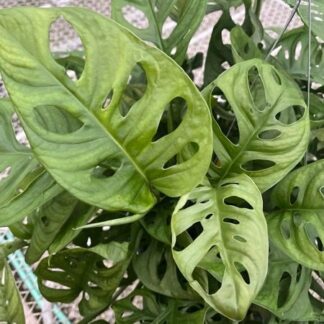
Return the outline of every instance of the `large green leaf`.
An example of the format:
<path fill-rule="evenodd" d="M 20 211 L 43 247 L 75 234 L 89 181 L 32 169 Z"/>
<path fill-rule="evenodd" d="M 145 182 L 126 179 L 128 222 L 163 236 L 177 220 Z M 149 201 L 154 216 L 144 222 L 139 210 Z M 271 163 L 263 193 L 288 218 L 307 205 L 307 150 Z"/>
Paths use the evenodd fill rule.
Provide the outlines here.
<path fill-rule="evenodd" d="M 259 305 L 267 309 L 277 316 L 282 320 L 293 321 L 317 321 L 322 322 L 324 319 L 323 305 L 312 297 L 309 293 L 312 283 L 312 279 L 311 270 L 301 266 L 293 261 L 276 249 L 271 247 L 269 269 L 266 281 L 261 291 L 254 302 Z"/>
<path fill-rule="evenodd" d="M 11 323 L 24 324 L 25 320 L 23 308 L 21 301 L 19 292 L 16 286 L 14 277 L 9 266 L 6 261 L 6 254 L 2 247 L 0 247 L 0 310 L 0 323 Z"/>
<path fill-rule="evenodd" d="M 169 196 L 178 196 L 191 190 L 202 178 L 208 166 L 211 153 L 211 137 L 210 118 L 207 106 L 192 82 L 174 62 L 159 50 L 146 45 L 123 27 L 97 14 L 80 8 L 39 9 L 33 8 L 0 10 L 0 27 L 2 38 L 0 46 L 0 69 L 10 96 L 16 106 L 34 153 L 45 167 L 59 183 L 79 199 L 102 208 L 111 210 L 122 209 L 138 213 L 147 211 L 155 202 L 154 188 Z M 83 42 L 86 60 L 83 75 L 75 82 L 70 80 L 65 71 L 51 56 L 48 47 L 48 31 L 52 22 L 62 15 L 78 32 Z M 147 88 L 143 96 L 130 109 L 126 115 L 122 115 L 119 108 L 128 79 L 134 68 L 143 67 L 147 80 Z M 187 111 L 177 128 L 169 134 L 159 134 L 158 128 L 162 115 L 172 100 L 181 97 L 186 103 Z M 68 124 L 63 131 L 55 122 L 58 116 Z M 181 163 L 176 160 L 177 155 L 186 157 Z"/>
<path fill-rule="evenodd" d="M 76 248 L 61 251 L 49 258 L 45 258 L 41 261 L 36 270 L 39 288 L 43 296 L 51 302 L 55 302 L 72 303 L 82 292 L 82 297 L 79 305 L 80 313 L 84 316 L 90 316 L 108 307 L 112 300 L 112 296 L 121 281 L 129 263 L 130 259 L 128 252 L 128 243 L 111 242 L 97 246 L 90 249 Z M 48 283 L 55 283 L 54 287 Z"/>
<path fill-rule="evenodd" d="M 271 239 L 281 250 L 295 261 L 311 269 L 324 270 L 324 220 L 323 216 L 324 210 L 324 161 L 321 160 L 298 169 L 290 174 L 274 188 L 272 199 L 276 210 L 268 216 L 269 234 Z"/>
<path fill-rule="evenodd" d="M 116 317 L 116 324 L 150 323 L 158 324 L 159 323 L 166 323 L 171 324 L 175 323 L 188 324 L 199 324 L 203 323 L 206 315 L 207 308 L 202 305 L 192 301 L 186 301 L 178 299 L 171 299 L 173 298 L 164 299 L 159 295 L 153 293 L 145 289 L 137 289 L 125 298 L 118 301 L 113 305 Z"/>
<path fill-rule="evenodd" d="M 177 62 L 181 64 L 185 58 L 189 42 L 199 26 L 204 16 L 206 7 L 207 0 L 199 0 L 201 1 L 191 0 L 182 1 L 176 0 L 112 0 L 112 16 L 115 20 L 128 28 L 141 38 L 154 43 L 163 51 L 174 58 Z M 140 26 L 136 26 L 126 19 L 124 9 L 129 8 L 136 9 L 144 14 L 147 21 L 147 25 Z M 167 25 L 167 19 L 171 17 L 176 25 L 172 30 L 170 35 L 165 35 L 162 31 L 164 26 Z"/>
<path fill-rule="evenodd" d="M 203 297 L 206 302 L 218 312 L 234 320 L 243 320 L 251 303 L 261 288 L 265 279 L 267 271 L 268 243 L 266 222 L 262 210 L 262 197 L 257 187 L 249 177 L 243 174 L 235 177 L 222 180 L 216 189 L 209 186 L 202 186 L 195 189 L 189 194 L 182 197 L 179 202 L 172 217 L 171 225 L 173 241 L 173 257 L 180 270 L 191 286 Z M 200 268 L 208 273 L 209 281 L 207 286 L 198 276 Z M 214 283 L 216 279 L 221 282 L 220 287 Z"/>
<path fill-rule="evenodd" d="M 51 176 L 41 167 L 30 149 L 17 141 L 12 126 L 12 117 L 14 113 L 13 107 L 10 101 L 2 98 L 0 101 L 0 171 L 1 175 L 0 180 L 0 226 L 7 226 L 19 221 L 34 210 L 59 193 L 64 189 L 57 185 Z"/>
<path fill-rule="evenodd" d="M 213 98 L 213 92 L 216 88 L 222 93 L 221 100 L 226 100 L 229 106 L 225 107 L 229 113 L 236 118 L 238 125 L 226 130 L 227 134 L 224 134 L 218 121 L 220 117 L 216 110 L 213 122 L 214 134 L 214 149 L 217 159 L 216 163 L 212 163 L 211 175 L 215 182 L 233 173 L 245 173 L 250 176 L 262 192 L 270 188 L 279 181 L 300 161 L 308 145 L 309 133 L 309 121 L 308 110 L 305 104 L 301 93 L 293 81 L 284 74 L 278 71 L 271 65 L 256 59 L 237 64 L 220 76 L 206 88 L 204 92 L 207 102 L 211 105 L 220 98 Z M 230 129 L 236 129 L 238 136 L 230 138 Z"/>

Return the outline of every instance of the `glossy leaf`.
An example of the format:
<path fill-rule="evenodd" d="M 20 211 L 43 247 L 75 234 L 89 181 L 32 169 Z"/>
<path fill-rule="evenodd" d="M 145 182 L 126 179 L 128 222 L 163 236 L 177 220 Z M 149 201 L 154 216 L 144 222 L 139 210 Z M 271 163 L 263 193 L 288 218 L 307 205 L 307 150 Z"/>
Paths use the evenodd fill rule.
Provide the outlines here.
<path fill-rule="evenodd" d="M 0 180 L 0 189 L 1 193 L 0 200 L 0 226 L 8 226 L 16 222 L 21 220 L 35 209 L 39 207 L 64 190 L 57 185 L 51 176 L 41 167 L 30 149 L 17 141 L 12 126 L 12 117 L 14 113 L 13 106 L 9 100 L 1 99 L 0 104 L 0 171 L 1 175 Z"/>
<path fill-rule="evenodd" d="M 262 192 L 270 188 L 279 181 L 300 161 L 307 147 L 309 138 L 309 123 L 308 110 L 304 102 L 302 94 L 294 83 L 282 73 L 269 64 L 256 59 L 237 64 L 214 81 L 203 91 L 208 103 L 212 104 L 212 95 L 215 88 L 220 89 L 231 108 L 237 121 L 238 135 L 237 144 L 232 141 L 223 133 L 217 120 L 219 116 L 215 116 L 213 121 L 214 135 L 214 150 L 218 160 L 212 164 L 211 176 L 215 182 L 225 178 L 229 175 L 243 172 L 251 177 Z"/>
<path fill-rule="evenodd" d="M 322 322 L 324 318 L 323 306 L 308 293 L 312 283 L 312 278 L 311 271 L 295 262 L 274 248 L 271 248 L 268 274 L 264 286 L 254 302 L 259 305 L 267 309 L 277 316 L 282 320 L 291 321 L 317 321 Z"/>
<path fill-rule="evenodd" d="M 173 256 L 176 263 L 183 275 L 206 302 L 218 312 L 234 320 L 242 320 L 246 313 L 251 303 L 263 285 L 267 271 L 268 242 L 266 222 L 262 210 L 262 199 L 259 190 L 250 178 L 245 175 L 239 175 L 235 177 L 222 180 L 217 188 L 205 186 L 196 188 L 189 194 L 182 197 L 179 202 L 172 217 L 171 225 L 173 242 Z M 201 269 L 206 271 L 210 278 L 208 286 L 196 276 Z M 220 287 L 213 283 L 217 280 L 222 282 Z M 184 234 L 192 238 L 188 240 Z M 189 203 L 189 208 L 185 206 Z"/>
<path fill-rule="evenodd" d="M 283 252 L 295 261 L 311 269 L 324 270 L 324 221 L 323 217 L 324 207 L 324 161 L 321 160 L 298 169 L 290 174 L 274 188 L 272 199 L 277 210 L 270 214 L 267 219 L 269 227 L 269 234 L 272 241 Z"/>
<path fill-rule="evenodd" d="M 141 38 L 154 44 L 181 64 L 185 58 L 189 42 L 199 26 L 204 16 L 206 7 L 207 0 L 199 0 L 201 1 L 190 0 L 184 1 L 174 0 L 112 0 L 112 18 L 129 29 Z M 137 25 L 128 20 L 126 16 L 127 10 L 137 10 L 138 14 L 142 16 L 142 25 Z M 174 26 L 169 36 L 162 32 L 167 27 L 169 18 L 169 28 L 172 28 L 171 18 L 172 17 Z"/>
<path fill-rule="evenodd" d="M 14 323 L 25 324 L 25 318 L 23 308 L 21 301 L 19 292 L 16 286 L 15 279 L 8 264 L 6 260 L 6 256 L 5 252 L 1 246 L 0 249 L 0 305 L 0 322 L 5 323 Z"/>
<path fill-rule="evenodd" d="M 116 323 L 131 324 L 139 322 L 146 323 L 182 323 L 199 324 L 204 323 L 207 308 L 200 304 L 190 301 L 185 301 L 173 299 L 161 300 L 160 296 L 144 289 L 137 289 L 125 298 L 118 301 L 113 305 L 116 317 Z M 139 303 L 143 303 L 142 308 L 140 304 L 136 304 L 136 299 Z"/>
<path fill-rule="evenodd" d="M 156 201 L 151 187 L 170 196 L 178 196 L 187 192 L 201 180 L 209 164 L 211 139 L 210 118 L 206 104 L 193 84 L 175 63 L 158 50 L 145 44 L 121 26 L 99 15 L 80 8 L 37 9 L 33 8 L 14 8 L 0 11 L 0 27 L 3 37 L 0 47 L 0 66 L 6 86 L 21 118 L 34 153 L 45 167 L 61 185 L 78 198 L 90 204 L 109 210 L 126 210 L 138 213 L 146 212 Z M 48 30 L 52 22 L 62 15 L 78 32 L 83 42 L 86 60 L 84 71 L 80 79 L 74 83 L 67 77 L 64 70 L 51 56 L 48 49 Z M 119 110 L 119 104 L 129 76 L 137 63 L 144 69 L 148 82 L 147 89 L 143 97 L 134 104 L 124 117 Z M 174 98 L 183 98 L 187 105 L 187 112 L 178 127 L 172 132 L 154 140 L 164 110 Z M 187 152 L 186 161 L 165 167 L 168 162 L 183 151 Z M 66 120 L 66 129 L 57 128 L 56 119 Z M 17 26 L 25 26 L 22 33 Z M 196 148 L 189 152 L 188 147 Z M 14 91 L 18 86 L 20 91 Z"/>

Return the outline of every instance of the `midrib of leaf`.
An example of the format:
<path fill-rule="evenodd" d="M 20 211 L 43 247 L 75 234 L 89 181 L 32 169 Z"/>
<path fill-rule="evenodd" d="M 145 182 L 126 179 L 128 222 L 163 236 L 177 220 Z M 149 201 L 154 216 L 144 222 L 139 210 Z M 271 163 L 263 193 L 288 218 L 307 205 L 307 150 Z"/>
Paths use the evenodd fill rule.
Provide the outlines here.
<path fill-rule="evenodd" d="M 16 38 L 10 34 L 10 38 L 13 39 L 16 44 L 16 48 L 20 48 L 25 52 L 43 68 L 46 73 L 50 75 L 51 78 L 68 92 L 73 98 L 75 98 L 82 107 L 86 112 L 89 118 L 97 124 L 104 132 L 106 134 L 111 138 L 116 145 L 133 165 L 138 172 L 143 178 L 148 185 L 150 182 L 143 171 L 132 157 L 128 153 L 114 136 L 99 122 L 97 118 L 96 118 L 90 113 L 88 109 L 81 101 L 79 97 L 75 94 L 68 88 L 56 77 L 38 60 L 24 47 L 18 42 Z M 4 28 L 0 26 L 0 28 L 4 33 L 8 33 Z"/>
<path fill-rule="evenodd" d="M 149 6 L 152 13 L 154 25 L 157 32 L 158 40 L 159 40 L 160 46 L 163 52 L 165 52 L 165 50 L 162 37 L 157 20 L 154 9 L 152 5 L 152 4 L 151 0 L 148 0 Z"/>
<path fill-rule="evenodd" d="M 222 174 L 219 179 L 219 181 L 217 187 L 219 187 L 219 185 L 220 181 L 226 178 L 230 172 L 233 166 L 242 155 L 245 151 L 245 150 L 250 144 L 252 140 L 256 135 L 264 126 L 268 121 L 268 119 L 272 112 L 272 109 L 269 109 L 268 113 L 266 114 L 263 120 L 257 128 L 253 131 L 248 139 L 241 147 L 241 150 L 239 146 L 239 148 L 238 152 L 236 155 L 229 164 L 225 171 Z M 275 106 L 281 97 L 283 93 L 283 91 L 278 98 L 276 100 L 272 106 L 273 107 Z"/>

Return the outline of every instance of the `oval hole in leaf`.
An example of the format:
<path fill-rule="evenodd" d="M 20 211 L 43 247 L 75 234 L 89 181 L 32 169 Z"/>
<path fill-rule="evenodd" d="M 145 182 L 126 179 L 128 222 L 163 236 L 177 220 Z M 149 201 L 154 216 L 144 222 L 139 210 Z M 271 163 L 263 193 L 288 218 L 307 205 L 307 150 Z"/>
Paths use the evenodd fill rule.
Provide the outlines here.
<path fill-rule="evenodd" d="M 195 240 L 203 231 L 203 227 L 200 222 L 197 222 L 195 223 L 187 229 L 187 231 L 193 240 Z"/>
<path fill-rule="evenodd" d="M 149 27 L 149 21 L 144 12 L 134 6 L 130 5 L 127 5 L 122 8 L 122 13 L 125 20 L 134 27 L 138 29 L 145 29 Z"/>
<path fill-rule="evenodd" d="M 300 278 L 301 278 L 302 270 L 303 269 L 301 265 L 299 263 L 296 271 L 296 282 L 299 282 Z"/>
<path fill-rule="evenodd" d="M 258 134 L 259 139 L 266 140 L 272 140 L 277 138 L 282 134 L 281 131 L 274 129 L 269 129 L 271 130 L 266 130 Z"/>
<path fill-rule="evenodd" d="M 85 62 L 84 55 L 85 51 L 83 46 L 82 41 L 79 35 L 74 28 L 69 22 L 65 20 L 63 16 L 61 16 L 51 24 L 49 31 L 49 46 L 52 56 L 57 63 L 64 67 L 66 75 L 73 81 L 75 81 L 80 78 L 84 69 Z M 67 36 L 70 41 L 69 42 L 63 41 L 61 35 L 65 35 L 64 40 Z M 64 53 L 63 55 L 60 53 Z"/>
<path fill-rule="evenodd" d="M 222 42 L 224 45 L 229 44 L 230 44 L 230 33 L 228 29 L 223 29 L 221 32 L 221 36 Z"/>
<path fill-rule="evenodd" d="M 246 239 L 239 235 L 234 235 L 233 238 L 238 241 L 244 243 L 248 242 L 247 241 Z"/>
<path fill-rule="evenodd" d="M 280 308 L 285 304 L 288 298 L 289 294 L 289 290 L 292 280 L 292 278 L 289 272 L 283 272 L 279 282 L 279 290 L 277 302 L 277 307 Z"/>
<path fill-rule="evenodd" d="M 154 142 L 165 136 L 178 128 L 182 121 L 185 117 L 187 110 L 187 104 L 185 100 L 181 97 L 176 97 L 166 106 L 161 118 L 158 128 L 154 136 L 152 141 Z"/>
<path fill-rule="evenodd" d="M 324 199 L 324 186 L 320 188 L 320 193 Z"/>
<path fill-rule="evenodd" d="M 18 143 L 27 147 L 30 147 L 30 145 L 25 132 L 18 117 L 16 113 L 15 112 L 12 116 L 11 122 L 15 137 Z"/>
<path fill-rule="evenodd" d="M 310 223 L 306 223 L 304 226 L 304 228 L 306 235 L 310 242 L 314 247 L 316 249 L 321 252 L 321 250 L 323 247 L 322 241 L 320 240 L 318 232 L 314 225 Z"/>
<path fill-rule="evenodd" d="M 39 106 L 35 107 L 33 111 L 35 116 L 35 119 L 42 128 L 50 132 L 58 134 L 67 134 L 75 132 L 81 128 L 84 124 L 77 118 L 67 111 L 59 107 L 53 106 Z"/>
<path fill-rule="evenodd" d="M 246 12 L 245 5 L 241 5 L 236 7 L 235 6 L 231 6 L 230 9 L 230 14 L 232 19 L 236 25 L 242 25 L 243 23 Z"/>
<path fill-rule="evenodd" d="M 253 208 L 248 202 L 240 197 L 236 196 L 229 196 L 231 197 L 227 197 L 224 199 L 224 203 L 227 205 L 234 206 L 240 208 L 245 208 L 250 209 L 252 210 Z"/>
<path fill-rule="evenodd" d="M 315 58 L 315 66 L 318 67 L 319 67 L 322 61 L 323 55 L 323 50 L 321 47 L 317 52 Z"/>
<path fill-rule="evenodd" d="M 298 106 L 294 105 L 296 106 L 291 106 L 276 114 L 275 118 L 282 123 L 288 125 L 292 124 L 298 121 L 304 116 L 305 112 L 305 108 L 297 105 Z"/>
<path fill-rule="evenodd" d="M 223 222 L 226 223 L 228 223 L 236 225 L 240 224 L 240 223 L 237 219 L 226 217 L 224 219 L 223 217 Z"/>
<path fill-rule="evenodd" d="M 169 17 L 168 16 L 163 24 L 162 29 L 162 39 L 165 40 L 169 38 L 173 32 L 175 28 L 177 25 L 177 23 Z"/>
<path fill-rule="evenodd" d="M 257 159 L 256 160 L 252 160 L 248 161 L 242 165 L 243 170 L 248 171 L 258 171 L 270 168 L 275 165 L 275 162 L 269 160 L 265 160 Z"/>
<path fill-rule="evenodd" d="M 280 228 L 280 230 L 282 235 L 285 240 L 286 240 L 290 239 L 291 233 L 290 229 L 290 225 L 288 221 L 289 220 L 285 220 L 281 223 Z"/>
<path fill-rule="evenodd" d="M 239 141 L 239 130 L 237 121 L 234 112 L 228 102 L 224 93 L 218 86 L 213 89 L 212 96 L 211 109 L 213 118 L 217 123 L 221 129 L 223 134 L 234 144 L 237 144 Z"/>
<path fill-rule="evenodd" d="M 107 159 L 98 164 L 92 171 L 92 176 L 93 176 L 97 178 L 108 178 L 113 176 L 121 166 L 121 161 L 118 159 Z"/>
<path fill-rule="evenodd" d="M 157 275 L 160 281 L 161 280 L 162 280 L 165 274 L 166 274 L 167 268 L 167 261 L 166 261 L 164 253 L 162 253 L 161 259 L 158 265 L 157 270 Z"/>
<path fill-rule="evenodd" d="M 268 105 L 266 99 L 265 90 L 263 82 L 261 78 L 258 69 L 255 67 L 253 67 L 249 70 L 248 75 L 248 81 L 250 92 L 251 98 L 255 108 L 259 111 L 264 111 Z"/>
<path fill-rule="evenodd" d="M 102 110 L 107 110 L 110 105 L 112 101 L 114 91 L 113 90 L 112 88 L 108 93 L 103 102 L 102 106 Z"/>
<path fill-rule="evenodd" d="M 295 204 L 298 198 L 299 192 L 300 192 L 300 188 L 297 186 L 293 187 L 293 188 L 290 194 L 290 199 L 289 197 L 290 203 L 291 205 Z"/>
<path fill-rule="evenodd" d="M 185 162 L 189 160 L 197 153 L 199 149 L 199 145 L 197 143 L 191 142 L 185 145 L 179 153 L 175 155 L 166 162 L 165 163 L 163 167 L 165 169 L 169 168 L 178 164 L 184 163 Z"/>
<path fill-rule="evenodd" d="M 8 98 L 9 96 L 6 88 L 1 75 L 0 73 L 0 98 Z"/>
<path fill-rule="evenodd" d="M 124 117 L 127 115 L 133 105 L 143 97 L 146 91 L 147 87 L 147 78 L 146 73 L 144 69 L 140 63 L 137 63 L 133 69 L 130 73 L 127 84 L 122 95 L 119 108 L 120 114 Z"/>
<path fill-rule="evenodd" d="M 7 178 L 7 176 L 8 178 L 11 172 L 11 168 L 12 167 L 8 166 L 1 171 L 0 172 L 0 181 L 1 181 Z"/>
<path fill-rule="evenodd" d="M 295 47 L 294 58 L 297 62 L 299 60 L 301 55 L 302 49 L 302 42 L 300 41 L 298 41 Z"/>
<path fill-rule="evenodd" d="M 242 263 L 235 261 L 234 264 L 237 270 L 240 274 L 242 278 L 245 282 L 245 283 L 249 285 L 250 283 L 250 277 L 248 272 L 245 267 L 244 267 Z"/>

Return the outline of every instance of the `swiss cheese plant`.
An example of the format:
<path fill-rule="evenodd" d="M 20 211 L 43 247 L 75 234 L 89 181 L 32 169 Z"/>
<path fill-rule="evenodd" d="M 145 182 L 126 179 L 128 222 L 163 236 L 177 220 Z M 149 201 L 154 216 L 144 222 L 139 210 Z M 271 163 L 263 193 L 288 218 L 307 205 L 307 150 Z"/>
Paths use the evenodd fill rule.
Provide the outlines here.
<path fill-rule="evenodd" d="M 323 285 L 324 259 L 324 165 L 322 161 L 324 149 L 324 73 L 322 36 L 324 11 L 321 1 L 313 1 L 313 8 L 286 0 L 302 18 L 302 25 L 273 39 L 273 33 L 263 27 L 260 18 L 262 0 L 211 1 L 151 0 L 112 0 L 112 20 L 83 8 L 14 8 L 0 10 L 0 73 L 7 94 L 0 99 L 0 226 L 9 228 L 16 238 L 11 242 L 0 245 L 0 322 L 21 324 L 25 322 L 23 309 L 7 257 L 17 249 L 22 249 L 29 264 L 34 264 L 40 292 L 49 302 L 78 303 L 82 323 L 102 323 L 96 318 L 110 309 L 116 323 L 230 323 L 234 321 L 264 323 L 324 321 Z M 63 18 L 81 38 L 83 51 L 51 53 L 49 32 L 53 23 Z M 221 16 L 214 26 L 205 60 L 201 52 L 190 58 L 188 47 L 204 17 L 217 10 Z M 134 24 L 124 13 L 129 6 L 144 16 L 143 25 Z M 232 16 L 232 9 L 239 6 L 245 11 L 244 21 L 240 26 Z M 18 142 L 12 122 L 19 122 L 26 137 L 25 143 Z M 204 77 L 203 82 L 196 82 L 197 68 Z M 165 26 L 171 21 L 174 28 L 166 35 Z M 224 39 L 224 30 L 229 31 L 229 39 Z"/>

